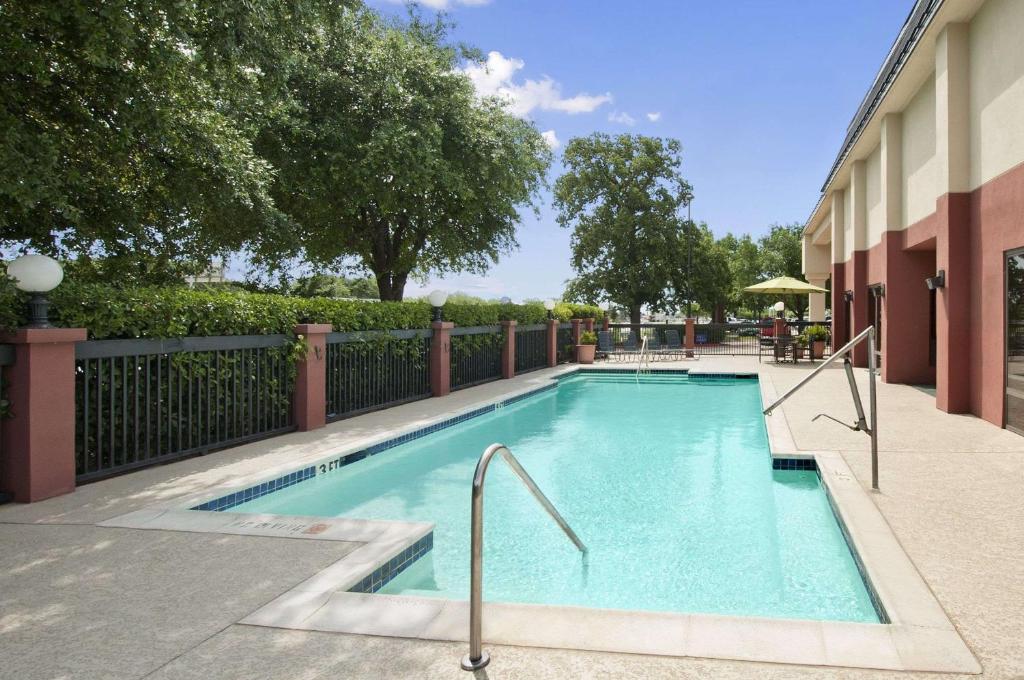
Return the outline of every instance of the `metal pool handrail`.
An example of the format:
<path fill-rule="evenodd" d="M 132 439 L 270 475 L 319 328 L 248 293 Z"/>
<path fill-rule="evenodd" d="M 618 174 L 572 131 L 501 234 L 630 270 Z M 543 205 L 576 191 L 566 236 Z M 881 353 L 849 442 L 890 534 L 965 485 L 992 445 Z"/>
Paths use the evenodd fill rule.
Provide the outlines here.
<path fill-rule="evenodd" d="M 582 554 L 587 554 L 587 548 L 507 447 L 496 443 L 488 447 L 481 456 L 475 470 L 472 489 L 471 549 L 470 652 L 461 660 L 461 667 L 465 670 L 476 670 L 488 665 L 489 656 L 482 648 L 482 591 L 483 569 L 483 495 L 485 477 L 490 460 L 499 453 L 516 475 Z"/>
<path fill-rule="evenodd" d="M 848 425 L 826 414 L 818 414 L 813 420 L 823 415 L 827 418 L 834 420 L 854 431 L 863 431 L 871 437 L 872 488 L 878 491 L 878 458 L 876 385 L 877 363 L 875 330 L 873 326 L 869 326 L 833 354 L 813 371 L 788 390 L 762 412 L 769 416 L 776 408 L 838 358 L 843 357 L 844 367 L 857 415 L 857 422 L 853 425 Z M 854 376 L 850 356 L 853 348 L 865 339 L 869 341 L 868 354 L 870 427 L 867 424 L 864 410 Z"/>
<path fill-rule="evenodd" d="M 638 366 L 636 374 L 636 381 L 639 382 L 639 378 L 643 365 L 644 357 L 647 351 L 648 338 L 642 337 L 641 347 L 638 359 Z"/>

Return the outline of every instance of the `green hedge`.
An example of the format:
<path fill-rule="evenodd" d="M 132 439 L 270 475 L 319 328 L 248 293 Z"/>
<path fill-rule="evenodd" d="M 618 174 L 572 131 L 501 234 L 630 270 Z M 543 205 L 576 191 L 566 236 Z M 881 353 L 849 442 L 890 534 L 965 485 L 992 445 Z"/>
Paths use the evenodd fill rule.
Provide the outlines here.
<path fill-rule="evenodd" d="M 51 294 L 51 316 L 59 326 L 87 328 L 92 339 L 119 338 L 142 338 L 283 333 L 289 334 L 296 323 L 331 323 L 336 331 L 427 328 L 431 324 L 430 304 L 421 301 L 397 302 L 352 301 L 327 298 L 307 298 L 233 291 L 194 290 L 186 287 L 150 288 L 121 288 L 100 284 L 83 284 L 66 281 Z M 548 316 L 542 304 L 451 304 L 444 306 L 445 318 L 459 326 L 491 325 L 507 319 L 524 324 L 542 323 Z M 0 285 L 0 326 L 9 328 L 24 323 L 24 296 L 8 286 Z M 561 303 L 554 309 L 557 317 L 564 320 L 601 315 L 599 308 Z"/>

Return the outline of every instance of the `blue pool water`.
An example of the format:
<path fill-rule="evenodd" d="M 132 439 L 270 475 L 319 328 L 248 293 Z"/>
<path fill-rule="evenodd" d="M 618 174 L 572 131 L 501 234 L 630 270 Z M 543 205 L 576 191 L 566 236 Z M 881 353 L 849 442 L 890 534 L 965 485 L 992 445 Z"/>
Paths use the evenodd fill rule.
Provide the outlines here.
<path fill-rule="evenodd" d="M 433 550 L 389 583 L 382 592 L 466 599 L 469 591 L 470 493 L 473 470 L 482 451 L 493 442 L 506 443 L 590 549 L 585 561 L 499 458 L 492 462 L 485 487 L 485 600 L 588 606 L 592 607 L 877 622 L 878 617 L 815 471 L 772 471 L 757 380 L 688 381 L 684 376 L 655 376 L 637 384 L 632 376 L 580 376 L 562 381 L 557 388 L 235 507 L 232 511 L 436 522 Z"/>

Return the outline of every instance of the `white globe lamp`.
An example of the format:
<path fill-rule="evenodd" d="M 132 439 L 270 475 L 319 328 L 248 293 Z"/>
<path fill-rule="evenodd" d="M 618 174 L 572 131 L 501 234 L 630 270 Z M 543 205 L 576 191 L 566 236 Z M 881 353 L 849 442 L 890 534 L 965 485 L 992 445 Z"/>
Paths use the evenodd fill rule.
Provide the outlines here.
<path fill-rule="evenodd" d="M 34 328 L 50 328 L 48 317 L 49 302 L 44 295 L 58 286 L 63 278 L 63 269 L 57 261 L 47 256 L 38 254 L 27 254 L 19 257 L 7 265 L 7 273 L 13 279 L 17 288 L 31 294 L 29 303 L 30 317 L 28 326 Z"/>
<path fill-rule="evenodd" d="M 442 309 L 448 298 L 448 292 L 437 289 L 429 293 L 428 300 L 433 308 L 433 321 L 439 322 L 443 320 L 442 313 Z"/>
<path fill-rule="evenodd" d="M 780 301 L 775 303 L 774 308 L 778 318 L 782 318 L 785 307 L 784 302 Z"/>
<path fill-rule="evenodd" d="M 544 307 L 547 312 L 547 317 L 549 320 L 553 319 L 553 311 L 556 305 L 555 301 L 550 299 L 544 301 Z"/>

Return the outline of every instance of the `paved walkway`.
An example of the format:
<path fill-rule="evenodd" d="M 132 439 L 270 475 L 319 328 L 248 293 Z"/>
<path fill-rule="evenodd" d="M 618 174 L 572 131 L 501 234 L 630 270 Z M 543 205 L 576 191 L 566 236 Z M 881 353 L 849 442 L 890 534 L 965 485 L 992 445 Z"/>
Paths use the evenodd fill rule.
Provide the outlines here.
<path fill-rule="evenodd" d="M 509 383 L 492 383 L 441 399 L 427 400 L 345 421 L 317 432 L 290 435 L 85 486 L 69 496 L 29 506 L 0 506 L 0 677 L 23 680 L 69 678 L 278 678 L 282 680 L 342 678 L 468 678 L 457 666 L 465 645 L 399 639 L 279 630 L 238 625 L 234 622 L 343 556 L 354 545 L 338 542 L 103 528 L 90 525 L 155 502 L 182 496 L 252 471 L 338 447 L 398 422 L 403 424 L 494 397 Z M 985 678 L 1024 678 L 1024 439 L 969 416 L 949 416 L 934 409 L 931 395 L 910 386 L 880 385 L 881 494 L 872 495 L 893 530 L 983 666 Z M 493 661 L 480 678 L 905 678 L 933 678 L 937 676 L 508 647 L 490 647 Z M 809 421 L 820 409 L 849 421 L 853 410 L 841 371 L 829 370 L 783 407 L 799 449 L 839 449 L 862 481 L 869 479 L 867 438 L 824 419 Z M 758 364 L 746 358 L 707 358 L 687 366 L 712 371 L 750 370 Z M 797 380 L 808 368 L 766 366 L 762 374 L 781 391 Z M 866 396 L 866 375 L 858 373 Z"/>

